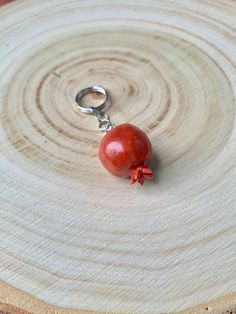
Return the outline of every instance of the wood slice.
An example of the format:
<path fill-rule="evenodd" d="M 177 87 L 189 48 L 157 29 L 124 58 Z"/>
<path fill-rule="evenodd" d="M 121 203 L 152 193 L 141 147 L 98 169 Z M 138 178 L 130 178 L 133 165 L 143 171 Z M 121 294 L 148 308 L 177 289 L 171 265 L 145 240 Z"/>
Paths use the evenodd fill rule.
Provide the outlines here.
<path fill-rule="evenodd" d="M 236 151 L 235 97 L 236 91 L 236 2 L 228 0 L 181 0 L 142 0 L 88 1 L 58 0 L 19 0 L 0 7 L 0 71 L 1 121 L 0 186 L 1 192 L 0 221 L 0 301 L 6 304 L 0 309 L 3 313 L 12 311 L 7 304 L 32 313 L 78 313 L 85 311 L 125 313 L 162 313 L 182 311 L 193 313 L 233 311 L 236 303 L 235 251 Z M 111 96 L 111 105 L 107 112 L 116 125 L 127 122 L 137 125 L 146 132 L 153 144 L 154 154 L 152 165 L 156 178 L 142 186 L 131 186 L 128 180 L 111 176 L 100 164 L 97 153 L 103 134 L 98 132 L 96 120 L 91 116 L 83 115 L 76 110 L 75 96 L 78 91 L 90 85 L 100 85 L 107 88 Z M 94 96 L 93 101 L 97 104 L 100 100 Z"/>

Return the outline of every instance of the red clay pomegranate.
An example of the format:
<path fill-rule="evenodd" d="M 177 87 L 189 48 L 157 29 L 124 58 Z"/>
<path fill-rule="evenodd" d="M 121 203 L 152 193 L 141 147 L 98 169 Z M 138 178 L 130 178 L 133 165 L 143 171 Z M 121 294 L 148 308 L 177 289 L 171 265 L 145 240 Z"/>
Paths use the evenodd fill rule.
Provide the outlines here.
<path fill-rule="evenodd" d="M 153 172 L 148 166 L 152 156 L 152 147 L 149 139 L 144 132 L 134 125 L 125 123 L 127 124 L 122 124 L 110 130 L 103 138 L 100 144 L 99 151 L 99 158 L 106 169 L 112 174 L 119 177 L 131 177 L 131 185 L 137 181 L 142 185 L 146 179 L 151 179 L 153 176 Z"/>

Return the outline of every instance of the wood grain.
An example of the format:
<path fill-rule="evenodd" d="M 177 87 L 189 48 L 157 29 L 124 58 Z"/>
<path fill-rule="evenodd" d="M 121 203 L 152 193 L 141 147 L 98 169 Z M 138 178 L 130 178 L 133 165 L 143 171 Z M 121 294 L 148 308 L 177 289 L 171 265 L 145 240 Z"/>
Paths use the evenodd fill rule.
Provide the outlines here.
<path fill-rule="evenodd" d="M 0 303 L 0 311 L 10 313 L 80 313 L 86 311 L 124 313 L 169 313 L 181 311 L 185 313 L 227 313 L 235 311 L 236 295 L 235 221 L 236 217 L 236 126 L 235 122 L 236 68 L 236 1 L 166 0 L 147 1 L 121 0 L 81 1 L 63 0 L 43 1 L 20 0 L 0 7 L 0 192 Z M 155 154 L 152 166 L 155 173 L 155 180 L 145 183 L 145 187 L 130 186 L 129 181 L 113 177 L 102 168 L 97 157 L 98 146 L 103 134 L 98 133 L 95 118 L 77 113 L 74 98 L 77 91 L 92 84 L 104 86 L 112 96 L 112 104 L 108 111 L 114 123 L 130 122 L 142 128 L 152 141 Z"/>

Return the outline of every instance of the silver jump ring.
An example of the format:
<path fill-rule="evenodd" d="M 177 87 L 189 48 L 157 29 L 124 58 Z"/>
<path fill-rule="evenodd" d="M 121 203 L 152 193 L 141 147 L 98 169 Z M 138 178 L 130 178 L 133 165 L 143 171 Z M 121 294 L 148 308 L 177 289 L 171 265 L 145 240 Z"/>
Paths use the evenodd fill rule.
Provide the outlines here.
<path fill-rule="evenodd" d="M 82 113 L 89 114 L 95 114 L 98 112 L 103 110 L 109 106 L 109 97 L 107 92 L 103 87 L 97 86 L 93 86 L 86 88 L 77 93 L 75 100 L 76 100 L 78 108 Z M 104 95 L 105 97 L 105 98 L 104 102 L 100 105 L 95 107 L 93 106 L 85 107 L 81 106 L 81 99 L 86 95 L 90 94 L 91 93 L 99 93 Z"/>

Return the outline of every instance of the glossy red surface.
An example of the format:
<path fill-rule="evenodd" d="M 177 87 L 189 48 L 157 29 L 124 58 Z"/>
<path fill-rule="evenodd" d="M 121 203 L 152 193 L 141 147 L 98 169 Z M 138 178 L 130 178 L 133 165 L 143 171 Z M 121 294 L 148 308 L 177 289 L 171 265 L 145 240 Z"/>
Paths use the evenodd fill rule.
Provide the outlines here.
<path fill-rule="evenodd" d="M 151 143 L 149 139 L 144 132 L 135 126 L 128 124 L 121 124 L 110 131 L 105 135 L 100 144 L 99 151 L 99 157 L 102 163 L 107 170 L 112 174 L 116 176 L 123 177 L 132 177 L 131 183 L 138 181 L 143 184 L 145 178 L 152 178 L 152 171 L 147 166 L 152 156 L 152 148 Z"/>

